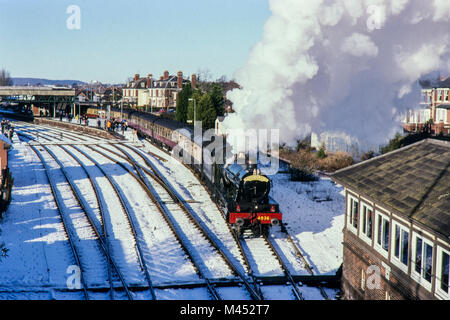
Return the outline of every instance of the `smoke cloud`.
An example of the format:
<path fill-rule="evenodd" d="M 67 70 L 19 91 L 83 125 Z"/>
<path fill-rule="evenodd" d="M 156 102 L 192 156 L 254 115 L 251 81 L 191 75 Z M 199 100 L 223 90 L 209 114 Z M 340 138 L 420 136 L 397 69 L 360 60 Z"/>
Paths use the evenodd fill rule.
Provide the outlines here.
<path fill-rule="evenodd" d="M 243 87 L 227 93 L 236 113 L 228 115 L 224 123 L 227 128 L 280 129 L 280 140 L 290 145 L 312 132 L 335 132 L 338 136 L 343 134 L 358 140 L 362 150 L 383 144 L 399 127 L 399 115 L 408 109 L 418 107 L 421 92 L 417 80 L 435 71 L 450 72 L 450 1 L 446 0 L 332 0 L 269 0 L 272 15 L 265 25 L 262 39 L 253 47 L 245 65 L 235 73 L 236 81 Z"/>

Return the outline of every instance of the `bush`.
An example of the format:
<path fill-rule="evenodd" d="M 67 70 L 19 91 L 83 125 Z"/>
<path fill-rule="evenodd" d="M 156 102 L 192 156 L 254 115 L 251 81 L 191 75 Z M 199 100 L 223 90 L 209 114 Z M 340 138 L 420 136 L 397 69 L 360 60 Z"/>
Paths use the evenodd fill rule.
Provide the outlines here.
<path fill-rule="evenodd" d="M 318 180 L 318 177 L 314 174 L 310 168 L 306 168 L 306 167 L 302 169 L 294 168 L 290 167 L 290 177 L 291 181 L 299 181 L 303 182 L 316 181 Z"/>
<path fill-rule="evenodd" d="M 314 175 L 315 171 L 333 172 L 351 165 L 355 162 L 349 154 L 342 152 L 330 153 L 323 158 L 319 158 L 313 151 L 307 150 L 301 150 L 298 152 L 280 152 L 280 156 L 290 161 L 292 170 L 291 174 L 293 179 L 300 181 L 312 181 L 310 175 Z"/>
<path fill-rule="evenodd" d="M 325 149 L 326 148 L 322 145 L 318 151 L 316 155 L 317 158 L 320 159 L 324 159 L 326 156 Z"/>
<path fill-rule="evenodd" d="M 375 152 L 371 150 L 371 151 L 366 152 L 361 155 L 361 160 L 364 161 L 368 160 L 374 157 L 375 157 Z"/>

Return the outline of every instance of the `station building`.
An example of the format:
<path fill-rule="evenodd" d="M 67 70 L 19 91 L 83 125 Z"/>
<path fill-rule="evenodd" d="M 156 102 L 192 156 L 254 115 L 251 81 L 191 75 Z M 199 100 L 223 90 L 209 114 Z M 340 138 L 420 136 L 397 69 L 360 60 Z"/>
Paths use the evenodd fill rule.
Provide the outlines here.
<path fill-rule="evenodd" d="M 450 300 L 449 275 L 450 243 L 450 142 L 427 139 L 400 149 L 341 170 L 331 176 L 334 181 L 344 186 L 346 203 L 343 248 L 342 289 L 344 299 L 437 299 Z"/>

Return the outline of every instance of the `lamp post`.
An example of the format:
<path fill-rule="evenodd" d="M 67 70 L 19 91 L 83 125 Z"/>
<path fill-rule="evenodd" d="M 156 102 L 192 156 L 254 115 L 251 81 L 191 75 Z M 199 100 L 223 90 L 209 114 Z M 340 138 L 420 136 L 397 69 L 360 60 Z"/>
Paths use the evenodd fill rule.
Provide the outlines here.
<path fill-rule="evenodd" d="M 193 101 L 194 103 L 194 121 L 193 119 L 194 123 L 194 127 L 195 126 L 196 116 L 196 100 L 193 98 L 189 98 L 188 101 Z"/>

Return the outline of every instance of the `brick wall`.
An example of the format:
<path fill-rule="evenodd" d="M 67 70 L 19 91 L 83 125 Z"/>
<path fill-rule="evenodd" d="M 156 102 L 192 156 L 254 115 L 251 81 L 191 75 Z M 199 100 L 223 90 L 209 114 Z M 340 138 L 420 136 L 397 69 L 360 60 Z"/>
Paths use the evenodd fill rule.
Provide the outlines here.
<path fill-rule="evenodd" d="M 407 275 L 393 265 L 387 262 L 383 257 L 348 230 L 344 230 L 344 241 L 342 286 L 343 298 L 351 300 L 355 299 L 374 300 L 385 300 L 387 296 L 392 300 L 417 299 L 434 299 L 434 297 Z M 375 271 L 378 267 L 381 277 L 376 278 Z M 388 280 L 386 277 L 386 271 L 385 266 L 388 266 Z M 362 281 L 364 284 L 364 289 L 362 289 Z M 378 288 L 370 289 L 370 286 Z M 378 278 L 378 282 L 374 281 Z M 375 285 L 379 282 L 379 286 Z"/>

